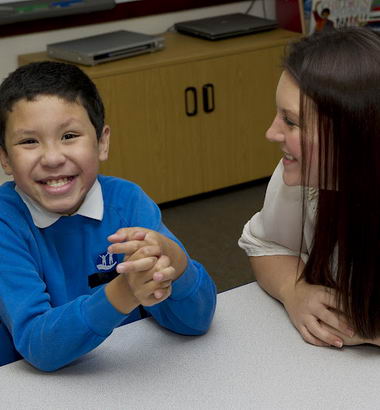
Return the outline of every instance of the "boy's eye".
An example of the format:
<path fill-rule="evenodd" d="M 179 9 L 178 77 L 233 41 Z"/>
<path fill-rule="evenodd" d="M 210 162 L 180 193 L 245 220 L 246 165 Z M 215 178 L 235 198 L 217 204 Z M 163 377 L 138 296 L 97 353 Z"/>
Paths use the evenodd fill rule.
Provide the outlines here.
<path fill-rule="evenodd" d="M 63 135 L 62 138 L 63 140 L 67 140 L 72 139 L 78 137 L 78 135 L 73 133 L 67 133 Z"/>
<path fill-rule="evenodd" d="M 37 140 L 32 138 L 28 138 L 28 139 L 23 140 L 18 143 L 19 145 L 30 144 L 34 144 L 39 142 Z"/>

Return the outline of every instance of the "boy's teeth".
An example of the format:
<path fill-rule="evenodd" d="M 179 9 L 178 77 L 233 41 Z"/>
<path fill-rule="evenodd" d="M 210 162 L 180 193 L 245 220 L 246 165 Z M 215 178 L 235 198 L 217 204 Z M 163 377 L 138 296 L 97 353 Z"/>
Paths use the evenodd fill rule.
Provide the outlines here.
<path fill-rule="evenodd" d="M 54 187 L 59 187 L 65 185 L 68 181 L 70 179 L 66 178 L 61 178 L 63 179 L 53 180 L 49 180 L 45 183 L 48 185 Z"/>
<path fill-rule="evenodd" d="M 294 160 L 295 159 L 292 155 L 285 153 L 285 155 L 284 155 L 287 160 Z"/>

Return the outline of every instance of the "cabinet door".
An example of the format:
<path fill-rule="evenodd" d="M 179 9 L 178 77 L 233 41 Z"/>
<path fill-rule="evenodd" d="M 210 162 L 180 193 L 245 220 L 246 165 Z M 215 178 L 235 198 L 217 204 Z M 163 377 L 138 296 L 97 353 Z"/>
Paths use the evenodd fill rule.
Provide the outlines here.
<path fill-rule="evenodd" d="M 195 84 L 191 69 L 186 63 L 160 68 L 156 68 L 95 80 L 105 102 L 107 122 L 111 125 L 111 146 L 109 160 L 103 164 L 101 170 L 106 174 L 118 176 L 137 182 L 157 203 L 189 196 L 203 191 L 202 167 L 201 166 L 200 123 L 185 113 L 185 89 Z M 188 110 L 193 112 L 194 106 L 193 95 L 191 91 L 188 96 L 189 102 Z"/>
<path fill-rule="evenodd" d="M 270 125 L 275 115 L 275 92 L 281 70 L 279 69 L 283 47 L 274 47 L 210 60 L 198 63 L 198 71 L 203 84 L 209 83 L 213 84 L 215 105 L 213 112 L 202 114 L 202 151 L 204 167 L 204 182 L 206 191 L 253 180 L 271 175 L 280 156 L 278 145 L 270 143 L 265 139 L 265 132 Z"/>
<path fill-rule="evenodd" d="M 111 140 L 110 159 L 100 168 L 103 173 L 122 177 L 136 182 L 157 202 L 164 202 L 261 178 L 271 174 L 279 157 L 279 148 L 265 140 L 265 133 L 275 114 L 275 91 L 280 72 L 279 65 L 282 46 L 245 53 L 178 64 L 117 75 L 95 80 L 105 102 L 107 122 L 111 125 Z M 206 84 L 214 90 L 214 102 L 210 101 L 210 113 L 205 112 L 203 105 L 202 89 Z M 198 107 L 196 115 L 187 116 L 185 105 L 185 90 L 190 87 L 194 90 L 188 93 L 189 111 L 193 111 L 195 92 Z"/>

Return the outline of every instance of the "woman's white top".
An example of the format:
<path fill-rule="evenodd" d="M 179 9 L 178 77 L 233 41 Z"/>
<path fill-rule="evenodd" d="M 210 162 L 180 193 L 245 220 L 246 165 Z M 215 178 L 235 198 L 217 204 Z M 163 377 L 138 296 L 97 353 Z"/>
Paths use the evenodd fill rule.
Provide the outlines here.
<path fill-rule="evenodd" d="M 276 168 L 271 178 L 267 188 L 264 205 L 261 211 L 257 213 L 245 224 L 241 238 L 239 240 L 239 246 L 244 249 L 248 256 L 281 255 L 293 255 L 298 256 L 301 249 L 301 258 L 306 263 L 312 247 L 315 219 L 315 213 L 318 194 L 316 188 L 306 188 L 306 196 L 305 223 L 302 228 L 302 186 L 288 186 L 284 183 L 282 175 L 284 170 L 282 160 Z M 302 249 L 301 242 L 303 236 Z"/>

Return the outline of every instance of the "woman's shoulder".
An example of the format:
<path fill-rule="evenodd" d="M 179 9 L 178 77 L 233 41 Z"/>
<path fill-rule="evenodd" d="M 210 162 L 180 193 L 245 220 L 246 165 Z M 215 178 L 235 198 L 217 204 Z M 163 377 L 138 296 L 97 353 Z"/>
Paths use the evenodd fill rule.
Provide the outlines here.
<path fill-rule="evenodd" d="M 318 188 L 314 187 L 302 187 L 301 185 L 293 186 L 286 185 L 283 179 L 283 175 L 284 167 L 281 160 L 273 173 L 268 185 L 267 194 L 274 196 L 279 199 L 286 201 L 292 202 L 297 201 L 302 201 L 303 195 L 305 195 L 306 202 L 313 202 L 317 200 L 318 196 Z"/>
<path fill-rule="evenodd" d="M 274 171 L 268 184 L 266 196 L 266 200 L 271 202 L 275 201 L 298 202 L 302 197 L 302 186 L 290 186 L 285 184 L 283 177 L 284 167 L 282 161 L 280 161 Z"/>

